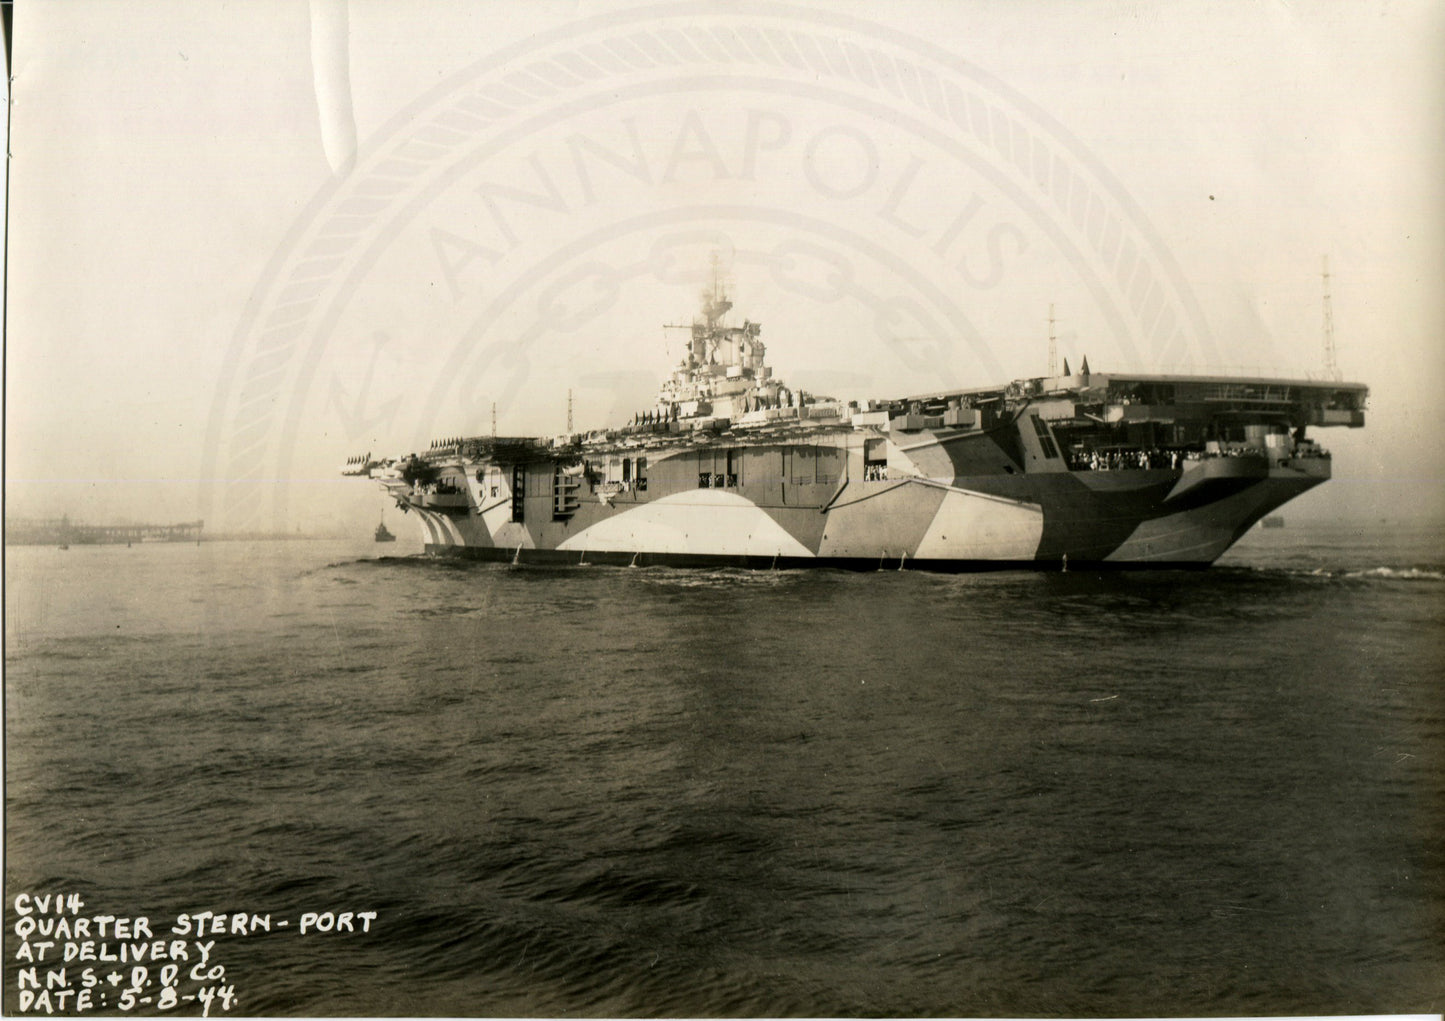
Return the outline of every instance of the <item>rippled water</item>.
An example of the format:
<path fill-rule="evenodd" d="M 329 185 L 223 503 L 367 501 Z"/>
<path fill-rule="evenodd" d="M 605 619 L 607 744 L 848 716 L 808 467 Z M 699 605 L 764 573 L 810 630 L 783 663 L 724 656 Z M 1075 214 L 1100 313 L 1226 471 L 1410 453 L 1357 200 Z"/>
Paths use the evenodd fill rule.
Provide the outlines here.
<path fill-rule="evenodd" d="M 1291 528 L 1252 534 L 1212 572 L 933 574 L 514 567 L 428 560 L 364 543 L 223 543 L 7 550 L 7 959 L 14 957 L 17 891 L 78 891 L 96 912 L 171 920 L 182 912 L 376 911 L 373 932 L 300 938 L 293 931 L 217 939 L 241 1014 L 931 1015 L 1094 1016 L 1440 1011 L 1445 995 L 1438 955 L 1445 928 L 1445 706 L 1445 547 L 1438 532 Z"/>

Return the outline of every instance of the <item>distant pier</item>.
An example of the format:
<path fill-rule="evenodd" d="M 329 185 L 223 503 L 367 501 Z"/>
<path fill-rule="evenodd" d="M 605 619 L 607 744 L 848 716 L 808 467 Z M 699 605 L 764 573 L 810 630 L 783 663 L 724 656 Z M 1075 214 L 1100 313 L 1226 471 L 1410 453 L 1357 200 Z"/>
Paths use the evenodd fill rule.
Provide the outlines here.
<path fill-rule="evenodd" d="M 7 522 L 5 530 L 5 545 L 74 545 L 129 544 L 140 542 L 201 542 L 204 521 L 169 524 L 93 525 L 74 522 L 64 517 L 59 519 L 37 520 L 18 520 Z"/>

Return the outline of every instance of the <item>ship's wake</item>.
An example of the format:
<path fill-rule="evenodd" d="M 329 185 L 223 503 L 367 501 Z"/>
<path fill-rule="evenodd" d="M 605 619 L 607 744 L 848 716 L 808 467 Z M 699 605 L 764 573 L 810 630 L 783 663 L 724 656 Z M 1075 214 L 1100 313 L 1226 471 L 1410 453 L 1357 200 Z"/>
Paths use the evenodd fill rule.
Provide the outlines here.
<path fill-rule="evenodd" d="M 1359 568 L 1317 566 L 1292 568 L 1284 567 L 1254 567 L 1234 568 L 1257 576 L 1287 578 L 1304 578 L 1332 582 L 1357 582 L 1390 581 L 1438 583 L 1445 580 L 1445 570 L 1433 567 L 1419 567 L 1379 566 Z"/>

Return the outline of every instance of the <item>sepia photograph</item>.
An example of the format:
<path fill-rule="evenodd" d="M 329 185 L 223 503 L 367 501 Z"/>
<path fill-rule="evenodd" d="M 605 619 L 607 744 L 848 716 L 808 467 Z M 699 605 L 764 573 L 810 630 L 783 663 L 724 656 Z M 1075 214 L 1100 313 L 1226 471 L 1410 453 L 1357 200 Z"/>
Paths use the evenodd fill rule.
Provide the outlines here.
<path fill-rule="evenodd" d="M 4 263 L 4 925 L 0 1009 L 9 1017 L 1111 1017 L 1436 1016 L 1445 1008 L 1445 6 L 1427 0 L 1281 3 L 1100 0 L 480 0 L 73 0 L 3 6 L 8 107 Z"/>

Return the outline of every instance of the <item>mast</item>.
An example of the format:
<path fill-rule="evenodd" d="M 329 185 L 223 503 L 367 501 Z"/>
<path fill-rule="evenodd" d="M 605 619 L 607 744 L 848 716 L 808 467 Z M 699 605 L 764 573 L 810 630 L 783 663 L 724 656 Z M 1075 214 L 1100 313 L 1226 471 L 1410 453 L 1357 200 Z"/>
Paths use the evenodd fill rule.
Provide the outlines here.
<path fill-rule="evenodd" d="M 727 298 L 721 277 L 719 253 L 713 252 L 710 258 L 711 274 L 711 291 L 704 291 L 703 313 L 706 319 L 706 329 L 710 333 L 717 329 L 718 322 L 733 305 Z"/>
<path fill-rule="evenodd" d="M 1048 359 L 1048 376 L 1053 377 L 1057 375 L 1057 348 L 1055 332 L 1054 303 L 1049 304 L 1049 336 Z"/>
<path fill-rule="evenodd" d="M 1322 274 L 1323 284 L 1323 339 L 1325 372 L 1326 378 L 1335 381 L 1342 381 L 1342 374 L 1337 364 L 1333 333 L 1333 321 L 1330 285 L 1329 258 L 1326 254 L 1322 259 L 1323 270 Z"/>

